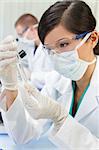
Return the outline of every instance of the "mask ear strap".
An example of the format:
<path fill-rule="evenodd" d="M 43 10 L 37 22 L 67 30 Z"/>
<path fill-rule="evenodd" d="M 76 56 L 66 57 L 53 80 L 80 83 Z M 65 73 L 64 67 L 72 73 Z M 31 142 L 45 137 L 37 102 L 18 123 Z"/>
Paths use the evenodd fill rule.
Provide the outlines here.
<path fill-rule="evenodd" d="M 91 31 L 90 33 L 88 33 L 80 43 L 76 48 L 76 51 L 78 49 L 85 43 L 92 33 Z"/>

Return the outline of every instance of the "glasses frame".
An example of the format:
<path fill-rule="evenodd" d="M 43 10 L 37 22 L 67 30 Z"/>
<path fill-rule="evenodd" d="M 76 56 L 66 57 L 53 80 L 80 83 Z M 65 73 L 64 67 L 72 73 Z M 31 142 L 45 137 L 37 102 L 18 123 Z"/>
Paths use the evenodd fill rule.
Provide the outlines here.
<path fill-rule="evenodd" d="M 47 51 L 48 55 L 60 54 L 58 53 L 60 52 L 58 52 L 53 49 L 47 48 L 46 44 L 45 46 L 44 44 L 43 47 L 44 51 Z M 83 32 L 83 33 L 75 35 L 75 36 L 70 39 L 71 40 L 77 40 L 82 39 L 90 32 Z"/>

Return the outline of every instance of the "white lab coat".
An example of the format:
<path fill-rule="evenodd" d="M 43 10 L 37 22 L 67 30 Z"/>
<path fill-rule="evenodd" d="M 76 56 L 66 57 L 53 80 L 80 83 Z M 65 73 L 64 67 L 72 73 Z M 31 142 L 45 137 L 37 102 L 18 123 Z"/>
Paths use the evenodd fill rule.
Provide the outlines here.
<path fill-rule="evenodd" d="M 64 148 L 68 147 L 67 150 L 81 149 L 86 150 L 95 150 L 99 149 L 99 59 L 98 57 L 96 67 L 91 80 L 90 85 L 77 112 L 74 119 L 69 114 L 68 116 L 58 132 L 53 134 L 53 132 L 49 135 L 49 139 L 56 145 L 59 147 Z M 29 116 L 24 107 L 22 101 L 24 98 L 28 98 L 28 96 L 25 91 L 21 88 L 21 90 L 19 90 L 19 94 L 18 96 L 8 111 L 6 111 L 5 106 L 5 98 L 2 102 L 1 107 L 2 113 L 4 120 L 5 125 L 8 131 L 10 136 L 14 139 L 15 142 L 23 143 L 27 142 L 33 138 L 39 138 L 43 131 L 43 128 L 45 121 L 41 120 L 38 121 L 34 120 Z M 63 99 L 65 100 L 64 104 L 67 109 L 68 113 L 69 112 L 72 96 L 72 90 L 71 81 L 66 79 L 67 80 L 66 84 L 64 81 L 65 79 L 63 79 L 63 83 L 61 79 L 62 78 L 57 77 L 56 81 L 56 85 L 54 81 L 53 80 L 54 86 L 52 91 L 57 91 L 60 95 L 58 98 L 59 101 L 63 101 Z M 44 89 L 48 90 L 52 87 L 49 84 L 48 89 L 47 87 Z M 49 93 L 50 95 L 53 93 Z"/>
<path fill-rule="evenodd" d="M 40 71 L 40 70 L 44 71 L 48 71 L 52 70 L 53 66 L 52 62 L 49 57 L 49 55 L 47 55 L 46 51 L 43 47 L 42 43 L 40 43 L 39 47 L 37 49 L 35 54 L 34 59 L 33 58 L 31 65 L 32 63 L 32 71 L 36 72 L 34 71 Z"/>
<path fill-rule="evenodd" d="M 49 72 L 53 70 L 53 65 L 48 55 L 44 52 L 45 50 L 43 48 L 42 44 L 40 43 L 39 47 L 38 47 L 34 56 L 33 58 L 32 55 L 30 55 L 28 56 L 28 60 L 31 71 L 31 81 L 37 88 L 42 89 L 43 85 L 44 87 L 45 81 L 45 77 L 47 74 Z"/>

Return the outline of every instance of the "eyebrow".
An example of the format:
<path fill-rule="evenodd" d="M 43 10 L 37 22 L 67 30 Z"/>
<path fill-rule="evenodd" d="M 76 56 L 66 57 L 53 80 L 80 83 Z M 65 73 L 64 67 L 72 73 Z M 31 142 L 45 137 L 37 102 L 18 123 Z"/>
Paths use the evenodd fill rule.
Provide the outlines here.
<path fill-rule="evenodd" d="M 23 35 L 26 31 L 27 31 L 29 27 L 28 26 L 24 28 L 22 32 Z"/>
<path fill-rule="evenodd" d="M 66 39 L 68 40 L 72 40 L 69 38 L 64 37 L 64 38 L 59 39 L 55 42 Z"/>
<path fill-rule="evenodd" d="M 75 38 L 75 36 L 71 38 L 63 37 L 54 42 L 59 42 L 59 41 L 67 39 L 65 40 L 73 40 L 71 39 Z M 48 45 L 48 46 L 53 43 L 47 44 L 49 43 L 45 43 L 44 45 Z"/>

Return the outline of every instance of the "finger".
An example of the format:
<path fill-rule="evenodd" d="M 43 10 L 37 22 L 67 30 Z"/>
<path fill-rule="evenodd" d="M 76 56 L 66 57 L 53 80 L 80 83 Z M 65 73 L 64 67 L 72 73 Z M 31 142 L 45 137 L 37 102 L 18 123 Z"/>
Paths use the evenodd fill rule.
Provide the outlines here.
<path fill-rule="evenodd" d="M 10 58 L 5 60 L 0 61 L 0 67 L 2 71 L 2 68 L 6 67 L 8 65 L 13 63 L 17 63 L 18 59 L 17 61 L 17 57 L 12 57 L 14 58 Z"/>
<path fill-rule="evenodd" d="M 39 103 L 42 99 L 42 95 L 38 90 L 37 88 L 32 85 L 28 84 L 30 83 L 25 82 L 24 85 L 25 88 L 29 94 L 31 94 Z"/>
<path fill-rule="evenodd" d="M 0 61 L 4 59 L 7 59 L 12 57 L 16 57 L 17 56 L 17 52 L 15 51 L 3 51 L 5 52 L 0 52 Z"/>
<path fill-rule="evenodd" d="M 7 51 L 7 50 L 11 51 L 15 51 L 17 47 L 17 44 L 14 40 L 14 42 L 3 44 L 0 45 L 0 51 Z"/>

